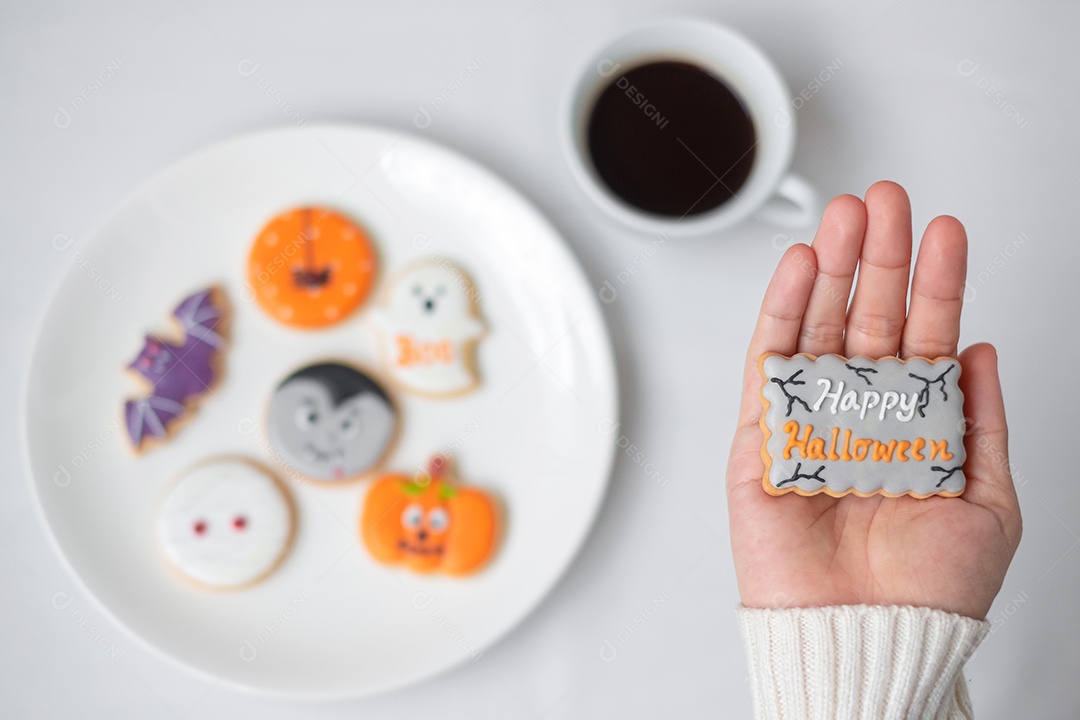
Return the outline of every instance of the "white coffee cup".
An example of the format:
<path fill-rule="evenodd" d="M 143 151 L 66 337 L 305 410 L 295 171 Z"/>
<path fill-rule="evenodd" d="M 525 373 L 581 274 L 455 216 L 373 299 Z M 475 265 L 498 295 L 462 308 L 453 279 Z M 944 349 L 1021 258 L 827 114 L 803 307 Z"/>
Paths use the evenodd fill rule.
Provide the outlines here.
<path fill-rule="evenodd" d="M 785 227 L 805 227 L 818 220 L 820 209 L 817 192 L 804 180 L 789 172 L 796 132 L 789 91 L 776 68 L 759 49 L 734 31 L 713 23 L 691 19 L 668 19 L 639 27 L 606 44 L 590 58 L 568 94 L 564 110 L 563 143 L 572 171 L 587 195 L 611 215 L 627 225 L 644 232 L 674 235 L 705 235 L 731 226 L 750 216 Z M 741 99 L 751 119 L 756 135 L 755 158 L 748 179 L 732 198 L 710 210 L 681 218 L 658 216 L 635 207 L 615 194 L 596 173 L 587 143 L 588 120 L 598 96 L 615 79 L 635 67 L 659 61 L 676 61 L 694 64 L 721 79 Z"/>

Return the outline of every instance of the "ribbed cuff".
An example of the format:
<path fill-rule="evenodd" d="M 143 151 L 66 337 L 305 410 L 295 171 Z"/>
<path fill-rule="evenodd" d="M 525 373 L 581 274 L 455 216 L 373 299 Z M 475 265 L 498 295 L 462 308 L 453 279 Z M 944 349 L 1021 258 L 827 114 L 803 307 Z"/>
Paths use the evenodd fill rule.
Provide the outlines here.
<path fill-rule="evenodd" d="M 790 720 L 852 718 L 942 720 L 973 717 L 962 670 L 965 663 L 988 632 L 990 623 L 928 608 L 889 606 L 835 606 L 816 608 L 766 609 L 740 608 L 738 612 L 749 668 L 756 719 Z"/>

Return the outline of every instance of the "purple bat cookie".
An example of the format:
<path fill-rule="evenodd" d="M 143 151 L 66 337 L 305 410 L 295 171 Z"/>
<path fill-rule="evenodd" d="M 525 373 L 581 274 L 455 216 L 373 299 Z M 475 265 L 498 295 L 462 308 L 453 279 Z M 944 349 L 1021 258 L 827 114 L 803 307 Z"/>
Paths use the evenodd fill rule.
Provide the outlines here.
<path fill-rule="evenodd" d="M 222 334 L 223 310 L 214 303 L 214 288 L 208 288 L 185 298 L 172 313 L 186 333 L 182 344 L 171 343 L 152 335 L 146 335 L 143 349 L 128 368 L 139 373 L 151 386 L 144 398 L 126 400 L 125 415 L 128 432 L 135 449 L 140 450 L 145 439 L 162 439 L 167 435 L 169 424 L 185 411 L 189 402 L 210 389 L 217 378 L 216 359 L 225 342 Z"/>

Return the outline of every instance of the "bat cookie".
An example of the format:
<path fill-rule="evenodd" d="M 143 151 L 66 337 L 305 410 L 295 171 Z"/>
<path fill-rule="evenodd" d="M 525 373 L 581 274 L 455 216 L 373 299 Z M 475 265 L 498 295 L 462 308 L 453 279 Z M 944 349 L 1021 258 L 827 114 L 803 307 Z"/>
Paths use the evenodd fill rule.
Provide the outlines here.
<path fill-rule="evenodd" d="M 356 478 L 374 469 L 388 452 L 394 438 L 399 420 L 397 410 L 383 387 L 369 375 L 350 365 L 334 362 L 324 362 L 300 368 L 283 380 L 274 391 L 268 411 L 268 433 L 270 441 L 283 460 L 294 466 L 301 474 L 319 481 L 338 482 Z"/>
<path fill-rule="evenodd" d="M 401 387 L 416 394 L 436 398 L 456 396 L 471 392 L 479 383 L 474 361 L 475 345 L 485 331 L 477 310 L 477 292 L 470 278 L 456 266 L 448 262 L 425 261 L 403 271 L 388 290 L 382 302 L 373 314 L 373 321 L 381 336 L 380 351 L 391 378 Z"/>
<path fill-rule="evenodd" d="M 400 565 L 419 573 L 442 572 L 451 575 L 466 575 L 476 572 L 486 564 L 494 552 L 497 541 L 499 524 L 496 504 L 488 494 L 478 489 L 463 486 L 451 481 L 448 458 L 437 456 L 430 461 L 428 473 L 413 477 L 401 474 L 385 475 L 372 485 L 364 499 L 360 520 L 360 535 L 367 549 L 377 561 L 390 565 Z"/>
<path fill-rule="evenodd" d="M 277 321 L 294 328 L 316 329 L 337 323 L 355 311 L 367 297 L 373 285 L 377 267 L 375 251 L 366 232 L 337 211 L 318 207 L 301 207 L 284 212 L 271 219 L 255 238 L 249 254 L 247 279 L 253 296 L 261 308 Z"/>
<path fill-rule="evenodd" d="M 138 356 L 126 367 L 139 375 L 150 386 L 144 396 L 125 401 L 124 413 L 128 435 L 137 452 L 153 442 L 166 439 L 179 419 L 191 410 L 201 397 L 212 389 L 219 378 L 220 357 L 225 345 L 224 303 L 220 291 L 215 288 L 207 288 L 185 298 L 174 310 L 173 316 L 184 331 L 183 339 L 175 343 L 159 335 L 149 334 L 145 336 L 144 345 Z"/>
<path fill-rule="evenodd" d="M 847 494 L 926 497 L 934 495 L 955 496 L 965 491 L 964 398 L 958 384 L 962 366 L 955 358 L 845 358 L 838 355 L 811 356 L 803 353 L 790 358 L 769 352 L 761 357 L 759 367 L 762 378 L 761 396 L 764 407 L 760 423 L 765 437 L 761 452 L 765 463 L 763 488 L 773 496 L 793 492 L 803 495 L 823 493 L 839 497 Z"/>
<path fill-rule="evenodd" d="M 183 473 L 166 497 L 159 515 L 158 537 L 162 552 L 169 564 L 185 578 L 207 588 L 230 590 L 246 587 L 269 575 L 279 564 L 289 549 L 294 532 L 294 511 L 285 489 L 275 477 L 258 465 L 239 458 L 217 458 L 200 464 Z"/>

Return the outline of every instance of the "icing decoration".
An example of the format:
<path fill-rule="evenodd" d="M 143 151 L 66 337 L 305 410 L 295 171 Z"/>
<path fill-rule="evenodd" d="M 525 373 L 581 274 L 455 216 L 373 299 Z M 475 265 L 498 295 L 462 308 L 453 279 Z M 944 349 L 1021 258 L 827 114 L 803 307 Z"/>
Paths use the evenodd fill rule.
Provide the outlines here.
<path fill-rule="evenodd" d="M 159 517 L 158 534 L 165 558 L 185 577 L 201 585 L 219 589 L 237 589 L 247 586 L 269 574 L 281 561 L 291 543 L 293 532 L 293 514 L 291 504 L 279 482 L 269 473 L 253 463 L 238 458 L 220 458 L 203 463 L 185 472 L 167 495 Z"/>
<path fill-rule="evenodd" d="M 914 358 L 904 361 L 895 357 L 847 359 L 837 355 L 810 356 L 802 353 L 791 358 L 769 352 L 760 358 L 763 444 L 761 453 L 765 462 L 764 490 L 775 495 L 793 492 L 804 495 L 823 493 L 839 497 L 847 494 L 927 497 L 931 495 L 955 496 L 962 493 L 967 482 L 962 468 L 965 460 L 963 398 L 957 382 L 962 370 L 958 360 L 951 358 Z"/>
<path fill-rule="evenodd" d="M 307 329 L 324 327 L 341 321 L 358 308 L 368 295 L 373 285 L 377 267 L 375 252 L 368 236 L 361 228 L 339 213 L 322 207 L 302 207 L 289 210 L 271 219 L 255 238 L 250 251 L 247 278 L 253 294 L 260 307 L 272 317 L 288 326 Z"/>
<path fill-rule="evenodd" d="M 181 342 L 171 342 L 161 336 L 147 334 L 140 354 L 126 367 L 136 373 L 150 386 L 143 397 L 126 400 L 124 412 L 128 435 L 137 452 L 150 442 L 163 440 L 168 436 L 175 421 L 195 405 L 198 399 L 212 388 L 218 379 L 219 356 L 225 345 L 223 301 L 216 288 L 208 288 L 195 293 L 184 299 L 172 313 L 185 334 Z"/>
<path fill-rule="evenodd" d="M 499 524 L 495 501 L 483 491 L 454 483 L 450 478 L 448 458 L 437 456 L 430 461 L 428 473 L 414 478 L 401 474 L 386 475 L 373 484 L 364 499 L 360 520 L 360 535 L 367 549 L 376 560 L 387 565 L 400 565 L 419 573 L 442 572 L 451 575 L 466 575 L 478 571 L 495 552 Z"/>
<path fill-rule="evenodd" d="M 351 366 L 334 362 L 324 362 L 301 368 L 283 380 L 273 393 L 269 409 L 268 433 L 271 444 L 302 474 L 314 479 L 335 482 L 355 478 L 375 467 L 386 454 L 395 435 L 399 415 L 386 392 L 371 376 Z"/>
<path fill-rule="evenodd" d="M 448 397 L 469 393 L 479 382 L 474 362 L 475 345 L 485 331 L 477 310 L 477 292 L 470 278 L 456 266 L 444 260 L 423 262 L 405 270 L 389 288 L 380 307 L 372 316 L 381 336 L 381 355 L 392 379 L 408 391 L 431 397 Z"/>

